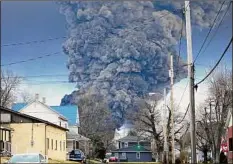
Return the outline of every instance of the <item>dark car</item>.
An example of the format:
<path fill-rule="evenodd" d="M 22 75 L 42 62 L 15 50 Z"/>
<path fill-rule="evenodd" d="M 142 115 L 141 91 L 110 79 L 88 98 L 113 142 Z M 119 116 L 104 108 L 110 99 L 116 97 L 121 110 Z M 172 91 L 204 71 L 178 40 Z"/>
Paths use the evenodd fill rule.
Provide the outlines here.
<path fill-rule="evenodd" d="M 86 163 L 86 158 L 84 154 L 81 150 L 77 149 L 76 150 L 72 150 L 69 154 L 69 160 L 72 161 L 76 161 Z"/>

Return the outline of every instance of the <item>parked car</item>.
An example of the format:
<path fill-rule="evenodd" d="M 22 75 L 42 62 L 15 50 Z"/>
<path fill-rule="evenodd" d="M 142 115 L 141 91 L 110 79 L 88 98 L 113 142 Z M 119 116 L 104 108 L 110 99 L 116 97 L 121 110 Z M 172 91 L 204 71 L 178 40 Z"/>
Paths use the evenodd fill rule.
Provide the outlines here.
<path fill-rule="evenodd" d="M 16 154 L 11 157 L 6 163 L 38 163 L 43 164 L 48 163 L 47 158 L 45 157 L 39 153 L 32 153 L 28 154 Z"/>
<path fill-rule="evenodd" d="M 112 153 L 107 153 L 106 152 L 105 157 L 103 161 L 104 163 L 108 163 L 109 161 L 109 159 L 112 155 Z"/>
<path fill-rule="evenodd" d="M 109 162 L 117 162 L 118 160 L 118 158 L 114 156 L 112 156 L 109 158 Z"/>
<path fill-rule="evenodd" d="M 72 150 L 69 154 L 69 160 L 72 161 L 76 161 L 86 163 L 86 158 L 84 154 L 81 150 L 77 149 L 76 150 Z"/>

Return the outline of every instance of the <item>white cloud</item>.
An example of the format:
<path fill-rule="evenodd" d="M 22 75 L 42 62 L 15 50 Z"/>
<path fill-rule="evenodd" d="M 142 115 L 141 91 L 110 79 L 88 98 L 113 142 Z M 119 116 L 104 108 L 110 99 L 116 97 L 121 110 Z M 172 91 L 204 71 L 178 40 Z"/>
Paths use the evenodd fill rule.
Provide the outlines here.
<path fill-rule="evenodd" d="M 20 88 L 17 97 L 19 102 L 20 100 L 20 93 L 24 91 L 26 91 L 30 93 L 30 94 L 34 96 L 37 92 L 39 95 L 39 99 L 42 100 L 42 96 L 46 98 L 46 104 L 51 105 L 60 105 L 61 100 L 65 94 L 68 94 L 75 90 L 75 84 L 61 83 L 55 83 L 35 85 L 25 83 L 20 85 Z"/>

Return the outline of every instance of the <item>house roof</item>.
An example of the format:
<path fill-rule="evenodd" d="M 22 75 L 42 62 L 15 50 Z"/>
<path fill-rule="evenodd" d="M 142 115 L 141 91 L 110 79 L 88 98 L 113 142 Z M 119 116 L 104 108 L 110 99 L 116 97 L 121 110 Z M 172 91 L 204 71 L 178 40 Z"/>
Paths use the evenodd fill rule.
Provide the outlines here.
<path fill-rule="evenodd" d="M 90 139 L 83 136 L 78 133 L 78 131 L 77 127 L 69 126 L 69 132 L 67 134 L 67 139 L 74 139 L 80 141 L 89 141 Z"/>
<path fill-rule="evenodd" d="M 151 151 L 142 146 L 138 147 L 138 145 L 134 145 L 136 146 L 127 147 L 114 150 L 111 152 L 151 152 Z"/>
<path fill-rule="evenodd" d="M 56 106 L 49 106 L 45 104 L 43 105 L 45 105 L 49 107 L 56 112 L 67 119 L 68 119 L 68 121 L 70 125 L 74 125 L 79 124 L 79 122 L 78 107 L 75 105 Z M 17 111 L 19 111 L 28 105 L 34 102 L 36 101 L 34 101 L 30 103 L 14 103 L 12 106 L 12 110 Z M 44 103 L 40 102 L 42 104 Z"/>
<path fill-rule="evenodd" d="M 30 119 L 39 123 L 44 123 L 48 125 L 50 125 L 57 128 L 67 131 L 69 131 L 69 130 L 65 128 L 52 123 L 48 121 L 46 121 L 42 119 L 37 118 L 23 113 L 21 113 L 17 111 L 3 107 L 2 106 L 0 107 L 1 111 L 3 111 L 15 114 L 20 116 L 26 118 Z"/>
<path fill-rule="evenodd" d="M 134 142 L 143 141 L 147 142 L 148 141 L 143 138 L 144 137 L 133 136 L 128 136 L 121 138 L 116 141 L 125 142 L 131 142 L 129 141 Z"/>

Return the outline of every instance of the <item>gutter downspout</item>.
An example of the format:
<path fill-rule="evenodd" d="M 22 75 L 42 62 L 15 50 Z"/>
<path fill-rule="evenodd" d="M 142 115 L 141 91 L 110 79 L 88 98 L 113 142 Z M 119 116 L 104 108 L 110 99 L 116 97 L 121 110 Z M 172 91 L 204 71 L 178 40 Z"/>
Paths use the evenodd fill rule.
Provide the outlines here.
<path fill-rule="evenodd" d="M 45 156 L 49 155 L 48 154 L 47 149 L 47 137 L 46 133 L 47 131 L 46 127 L 49 125 L 45 124 Z"/>

